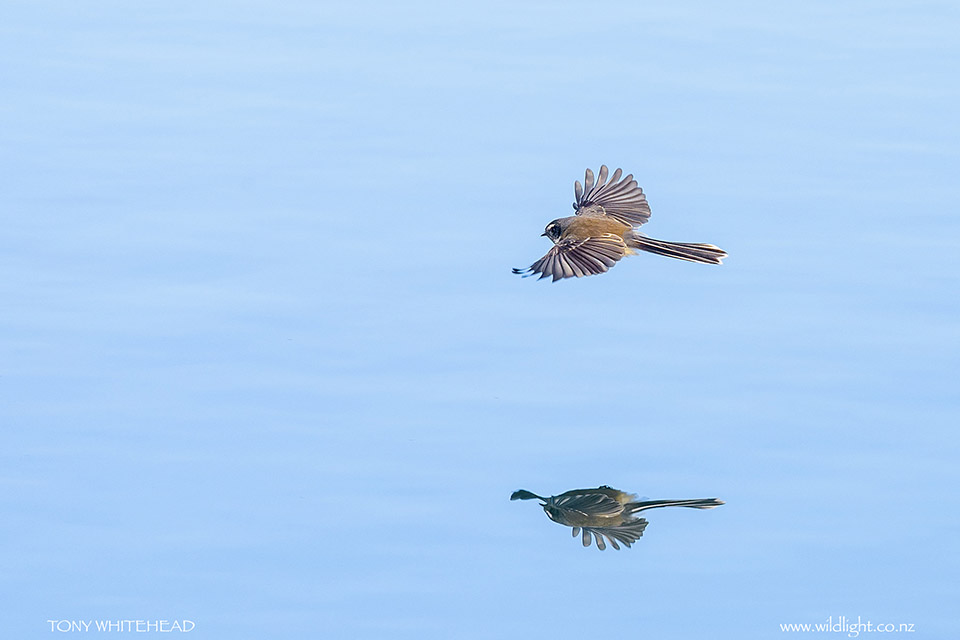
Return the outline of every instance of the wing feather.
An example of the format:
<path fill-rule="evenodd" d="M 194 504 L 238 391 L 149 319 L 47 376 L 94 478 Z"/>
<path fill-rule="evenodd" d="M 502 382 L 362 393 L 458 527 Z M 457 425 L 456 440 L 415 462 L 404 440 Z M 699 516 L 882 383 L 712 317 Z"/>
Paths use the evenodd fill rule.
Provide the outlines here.
<path fill-rule="evenodd" d="M 618 501 L 602 493 L 584 493 L 582 494 L 566 494 L 552 498 L 549 503 L 560 510 L 580 513 L 586 516 L 611 516 L 618 515 L 623 512 L 623 505 Z"/>
<path fill-rule="evenodd" d="M 599 542 L 602 537 L 606 537 L 614 548 L 619 550 L 618 542 L 628 547 L 641 538 L 648 523 L 646 519 L 641 518 L 633 522 L 621 525 L 609 527 L 583 527 L 583 534 L 585 540 L 590 533 L 598 540 L 598 548 L 603 549 Z M 589 546 L 588 543 L 583 546 Z"/>
<path fill-rule="evenodd" d="M 599 174 L 600 180 L 595 183 L 593 171 L 586 169 L 585 185 L 581 186 L 578 180 L 575 184 L 575 193 L 576 199 L 574 206 L 578 215 L 596 215 L 596 210 L 589 208 L 593 205 L 601 207 L 604 214 L 626 224 L 637 227 L 647 222 L 651 214 L 645 195 L 631 173 L 621 180 L 622 169 L 615 170 L 610 181 L 606 182 L 608 171 L 606 165 L 602 165 Z"/>
<path fill-rule="evenodd" d="M 539 260 L 526 269 L 516 269 L 512 271 L 525 277 L 539 275 L 539 279 L 550 277 L 555 281 L 565 278 L 595 275 L 605 272 L 626 254 L 626 246 L 622 238 L 614 234 L 602 234 L 604 235 L 577 240 L 565 240 L 557 243 Z"/>

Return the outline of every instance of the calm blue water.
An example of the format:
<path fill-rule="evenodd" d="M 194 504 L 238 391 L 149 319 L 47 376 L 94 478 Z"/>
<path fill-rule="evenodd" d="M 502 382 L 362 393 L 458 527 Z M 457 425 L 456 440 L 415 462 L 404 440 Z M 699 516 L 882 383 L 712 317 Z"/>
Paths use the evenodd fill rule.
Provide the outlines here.
<path fill-rule="evenodd" d="M 960 93 L 960 12 L 954 3 L 651 3 L 577 4 L 251 3 L 12 3 L 0 23 L 0 174 L 3 232 L 0 237 L 0 636 L 54 637 L 49 620 L 191 620 L 199 638 L 517 638 L 639 633 L 653 638 L 790 638 L 778 625 L 846 619 L 916 625 L 913 637 L 945 638 L 958 632 L 958 421 Z M 545 253 L 544 224 L 572 211 L 573 181 L 603 163 L 636 174 L 654 214 L 645 232 L 664 239 L 718 243 L 731 255 L 716 269 L 645 255 L 625 260 L 605 276 L 551 285 L 510 275 Z M 721 497 L 728 505 L 712 511 L 654 510 L 645 537 L 628 551 L 585 549 L 532 504 L 507 500 L 518 487 L 546 494 L 606 483 L 651 498 Z"/>

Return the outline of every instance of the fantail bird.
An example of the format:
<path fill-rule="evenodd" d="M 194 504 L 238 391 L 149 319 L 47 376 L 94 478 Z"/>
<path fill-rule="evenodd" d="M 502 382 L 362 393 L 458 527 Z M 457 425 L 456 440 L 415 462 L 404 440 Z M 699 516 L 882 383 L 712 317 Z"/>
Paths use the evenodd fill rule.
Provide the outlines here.
<path fill-rule="evenodd" d="M 511 500 L 521 500 L 538 499 L 549 518 L 555 522 L 572 528 L 574 538 L 582 531 L 582 543 L 586 548 L 591 542 L 591 534 L 595 538 L 598 549 L 602 550 L 606 548 L 604 537 L 608 539 L 613 548 L 619 550 L 618 542 L 629 547 L 641 537 L 648 523 L 647 519 L 634 517 L 635 514 L 648 509 L 672 506 L 687 507 L 699 509 L 709 509 L 725 504 L 717 498 L 701 499 L 637 501 L 637 496 L 604 485 L 597 488 L 573 490 L 552 497 L 542 497 L 526 490 L 515 491 L 511 496 Z"/>
<path fill-rule="evenodd" d="M 575 215 L 554 220 L 547 225 L 543 234 L 553 241 L 554 245 L 546 255 L 526 269 L 513 269 L 514 273 L 525 277 L 540 274 L 540 279 L 551 276 L 554 282 L 562 278 L 587 276 L 604 273 L 624 256 L 636 253 L 634 249 L 689 261 L 710 264 L 720 264 L 727 253 L 711 244 L 667 242 L 640 235 L 637 228 L 647 222 L 651 214 L 645 195 L 631 174 L 621 180 L 621 169 L 617 168 L 607 183 L 608 168 L 602 164 L 596 184 L 592 170 L 586 169 L 584 186 L 575 181 Z"/>

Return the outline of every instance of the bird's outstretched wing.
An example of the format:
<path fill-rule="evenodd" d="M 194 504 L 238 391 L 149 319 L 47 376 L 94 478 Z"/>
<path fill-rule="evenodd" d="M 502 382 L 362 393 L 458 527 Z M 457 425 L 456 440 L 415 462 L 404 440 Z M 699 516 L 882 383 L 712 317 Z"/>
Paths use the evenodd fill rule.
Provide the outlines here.
<path fill-rule="evenodd" d="M 540 278 L 551 277 L 556 281 L 563 278 L 588 276 L 604 273 L 625 255 L 627 249 L 623 239 L 614 234 L 604 234 L 600 236 L 576 240 L 572 239 L 560 241 L 551 248 L 546 255 L 526 269 L 513 269 L 513 273 L 527 277 L 540 274 Z"/>
<path fill-rule="evenodd" d="M 602 493 L 593 493 L 587 492 L 580 494 L 572 494 L 568 493 L 551 498 L 549 504 L 560 510 L 568 512 L 576 512 L 588 516 L 614 516 L 623 512 L 623 506 L 620 502 L 609 496 Z"/>
<path fill-rule="evenodd" d="M 592 216 L 607 215 L 623 223 L 638 228 L 650 219 L 651 211 L 642 190 L 631 174 L 621 180 L 622 169 L 617 168 L 607 183 L 608 170 L 606 165 L 602 165 L 595 184 L 593 171 L 588 168 L 585 175 L 585 182 L 582 186 L 579 181 L 575 182 L 576 201 L 573 206 L 577 215 Z"/>
<path fill-rule="evenodd" d="M 648 522 L 642 518 L 634 522 L 612 527 L 582 527 L 582 544 L 586 547 L 590 546 L 591 534 L 596 541 L 597 548 L 602 551 L 606 548 L 604 538 L 608 539 L 613 549 L 620 550 L 619 543 L 629 548 L 633 543 L 641 538 Z M 573 534 L 575 538 L 580 532 L 580 527 L 573 527 Z"/>

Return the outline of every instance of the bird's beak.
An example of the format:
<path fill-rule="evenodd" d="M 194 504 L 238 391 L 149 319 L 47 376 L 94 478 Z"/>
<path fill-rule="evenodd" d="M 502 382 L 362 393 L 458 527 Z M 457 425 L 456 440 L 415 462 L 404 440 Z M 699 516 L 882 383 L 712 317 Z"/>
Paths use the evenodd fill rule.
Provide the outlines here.
<path fill-rule="evenodd" d="M 541 237 L 547 236 L 547 233 L 545 232 L 541 234 Z"/>

